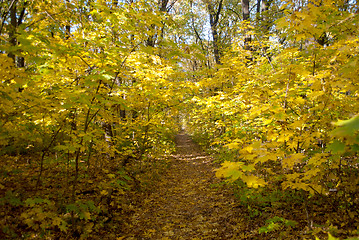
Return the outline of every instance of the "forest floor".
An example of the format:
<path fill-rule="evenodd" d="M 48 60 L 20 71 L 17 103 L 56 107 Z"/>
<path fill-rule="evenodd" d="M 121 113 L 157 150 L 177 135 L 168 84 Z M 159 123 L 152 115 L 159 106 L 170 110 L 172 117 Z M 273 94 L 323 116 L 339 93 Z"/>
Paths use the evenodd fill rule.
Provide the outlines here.
<path fill-rule="evenodd" d="M 235 197 L 230 189 L 220 184 L 221 181 L 215 177 L 215 165 L 212 158 L 204 153 L 197 144 L 196 145 L 184 131 L 176 136 L 176 153 L 171 156 L 169 167 L 156 185 L 156 188 L 142 199 L 140 206 L 135 206 L 135 211 L 126 227 L 124 236 L 118 239 L 234 239 L 249 239 L 250 232 L 246 231 L 246 237 L 243 230 L 249 230 L 245 218 L 240 208 L 236 204 Z"/>
<path fill-rule="evenodd" d="M 327 216 L 323 217 L 323 213 L 328 213 L 337 223 L 342 218 L 325 203 L 316 204 L 314 198 L 311 208 L 306 207 L 301 201 L 284 191 L 273 191 L 265 188 L 263 197 L 254 198 L 245 186 L 240 188 L 235 185 L 225 184 L 223 179 L 218 179 L 213 171 L 221 165 L 207 154 L 183 131 L 176 136 L 176 153 L 163 159 L 148 159 L 149 164 L 138 162 L 126 171 L 132 174 L 124 177 L 122 172 L 110 165 L 107 169 L 101 169 L 97 172 L 87 171 L 81 172 L 78 184 L 80 188 L 76 193 L 77 200 L 76 204 L 71 203 L 71 182 L 58 161 L 54 162 L 42 177 L 44 181 L 37 191 L 34 184 L 37 179 L 35 164 L 23 157 L 21 162 L 14 166 L 17 158 L 8 156 L 2 159 L 4 164 L 0 170 L 0 206 L 0 239 L 83 239 L 152 240 L 176 239 L 190 240 L 273 239 L 314 239 L 313 234 L 327 240 L 328 229 L 325 224 Z M 336 231 L 336 235 L 351 236 L 356 235 L 356 224 Z M 125 190 L 112 184 L 128 181 Z M 316 224 L 310 230 L 307 226 L 309 213 L 311 216 L 310 220 Z M 296 224 L 291 224 L 285 219 L 294 220 Z M 89 176 L 84 175 L 89 172 Z"/>

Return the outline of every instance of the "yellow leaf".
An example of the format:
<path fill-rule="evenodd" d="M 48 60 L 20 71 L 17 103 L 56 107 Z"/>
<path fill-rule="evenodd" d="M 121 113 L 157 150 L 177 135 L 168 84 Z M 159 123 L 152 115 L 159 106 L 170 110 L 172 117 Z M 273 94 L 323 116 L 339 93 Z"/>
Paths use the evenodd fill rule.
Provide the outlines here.
<path fill-rule="evenodd" d="M 114 174 L 108 174 L 106 175 L 110 178 L 115 178 L 117 176 Z"/>
<path fill-rule="evenodd" d="M 91 217 L 91 216 L 90 212 L 83 212 L 84 218 L 86 220 L 90 219 Z"/>
<path fill-rule="evenodd" d="M 37 217 L 37 220 L 41 222 L 41 221 L 45 220 L 46 216 L 46 214 L 42 212 L 40 213 L 38 213 L 36 217 Z"/>
<path fill-rule="evenodd" d="M 300 120 L 296 121 L 291 124 L 290 123 L 290 127 L 295 128 L 293 129 L 300 128 L 303 126 L 304 122 L 303 120 Z"/>
<path fill-rule="evenodd" d="M 248 153 L 252 153 L 253 147 L 252 146 L 248 146 L 244 148 L 243 147 L 242 151 L 247 151 Z"/>
<path fill-rule="evenodd" d="M 108 191 L 107 190 L 103 190 L 99 193 L 102 195 L 107 195 L 108 193 Z"/>
<path fill-rule="evenodd" d="M 255 154 L 249 154 L 242 156 L 247 160 L 252 161 L 259 155 Z"/>
<path fill-rule="evenodd" d="M 247 184 L 248 187 L 259 188 L 257 187 L 262 186 L 266 185 L 266 182 L 262 179 L 258 177 L 252 175 L 248 176 L 244 175 L 240 178 Z"/>
<path fill-rule="evenodd" d="M 295 101 L 297 104 L 303 104 L 307 101 L 306 100 L 300 97 L 298 98 L 296 98 Z"/>
<path fill-rule="evenodd" d="M 284 158 L 283 161 L 282 160 L 284 166 L 288 168 L 293 168 L 294 164 L 298 163 L 302 162 L 301 161 L 305 156 L 305 155 L 301 153 L 296 153 L 298 154 L 294 154 L 290 156 Z"/>
<path fill-rule="evenodd" d="M 254 148 L 252 149 L 259 150 L 262 146 L 261 141 L 256 141 L 251 144 L 251 146 Z"/>
<path fill-rule="evenodd" d="M 229 181 L 234 181 L 238 179 L 242 174 L 240 170 L 239 170 L 241 165 L 245 164 L 241 162 L 236 162 L 224 161 L 226 162 L 222 163 L 222 167 L 219 168 L 215 170 L 216 172 L 216 177 L 220 178 L 224 177 L 225 178 L 229 178 Z"/>
<path fill-rule="evenodd" d="M 58 217 L 54 217 L 56 218 L 53 218 L 52 224 L 55 226 L 60 226 L 60 225 L 62 221 L 62 219 Z"/>
<path fill-rule="evenodd" d="M 266 153 L 268 154 L 260 156 L 256 159 L 255 163 L 259 162 L 263 162 L 261 163 L 271 160 L 277 160 L 277 155 L 275 154 Z"/>
<path fill-rule="evenodd" d="M 317 166 L 322 164 L 323 163 L 328 161 L 326 157 L 326 154 L 324 153 L 318 153 L 313 156 L 313 157 L 309 159 L 308 164 L 308 165 L 312 165 Z"/>
<path fill-rule="evenodd" d="M 276 21 L 276 27 L 277 29 L 281 29 L 289 26 L 289 22 L 288 24 L 286 17 L 283 17 L 279 19 Z"/>
<path fill-rule="evenodd" d="M 263 121 L 264 126 L 265 125 L 269 124 L 274 120 L 270 119 L 266 119 L 268 120 Z"/>
<path fill-rule="evenodd" d="M 239 143 L 235 142 L 231 142 L 233 143 L 226 144 L 225 147 L 227 147 L 229 149 L 238 149 L 239 147 Z"/>
<path fill-rule="evenodd" d="M 284 142 L 289 140 L 290 136 L 283 134 L 281 135 L 280 136 L 277 141 L 278 142 Z"/>
<path fill-rule="evenodd" d="M 324 93 L 323 91 L 313 91 L 312 93 L 308 94 L 308 97 L 311 99 L 315 99 L 325 94 Z"/>

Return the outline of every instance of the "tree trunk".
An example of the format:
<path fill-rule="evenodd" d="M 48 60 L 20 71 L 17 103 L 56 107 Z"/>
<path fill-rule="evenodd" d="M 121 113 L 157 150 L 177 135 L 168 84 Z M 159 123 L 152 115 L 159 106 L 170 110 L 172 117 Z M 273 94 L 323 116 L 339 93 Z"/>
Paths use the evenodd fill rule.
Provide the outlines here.
<path fill-rule="evenodd" d="M 216 64 L 221 64 L 220 59 L 220 55 L 221 55 L 219 47 L 220 41 L 219 42 L 218 27 L 219 18 L 222 8 L 223 0 L 220 0 L 218 7 L 219 8 L 215 11 L 214 7 L 208 2 L 207 3 L 208 13 L 209 11 L 210 23 L 213 41 L 213 52 L 215 59 Z"/>
<path fill-rule="evenodd" d="M 257 0 L 256 8 L 256 12 L 258 17 L 259 18 L 261 11 L 261 0 Z"/>
<path fill-rule="evenodd" d="M 65 37 L 67 41 L 71 36 L 71 27 L 68 23 L 65 27 Z M 66 0 L 67 5 L 69 2 L 69 0 Z"/>
<path fill-rule="evenodd" d="M 249 20 L 250 15 L 249 6 L 249 0 L 242 0 L 242 4 L 243 18 L 244 21 Z"/>
<path fill-rule="evenodd" d="M 242 0 L 242 7 L 243 17 L 243 21 L 249 21 L 250 16 L 249 5 L 249 0 Z M 244 41 L 244 45 L 246 50 L 250 50 L 250 48 L 249 44 L 251 41 L 251 35 L 250 35 L 246 33 L 246 35 Z"/>
<path fill-rule="evenodd" d="M 158 35 L 157 37 L 157 33 L 155 33 L 147 38 L 146 42 L 147 46 L 155 47 L 157 40 L 156 42 Z M 159 0 L 158 3 L 158 7 L 161 12 L 167 12 L 167 5 L 169 1 L 170 0 Z M 151 29 L 156 30 L 157 26 L 153 24 L 153 25 L 150 26 Z M 162 34 L 163 34 L 163 29 L 161 30 Z"/>
<path fill-rule="evenodd" d="M 160 8 L 159 10 L 162 12 L 167 12 L 167 7 L 169 0 L 159 0 L 159 4 Z"/>
<path fill-rule="evenodd" d="M 9 37 L 9 41 L 10 45 L 14 47 L 17 45 L 16 32 L 17 26 L 16 9 L 16 3 L 15 3 L 11 6 L 10 11 L 10 20 Z M 9 57 L 12 58 L 14 63 L 16 63 L 16 57 L 14 53 L 10 51 L 8 54 Z"/>
<path fill-rule="evenodd" d="M 219 42 L 217 28 L 216 24 L 213 24 L 213 16 L 214 15 L 210 14 L 210 22 L 212 35 L 213 41 L 213 51 L 215 59 L 216 64 L 220 64 L 220 57 L 219 46 Z"/>
<path fill-rule="evenodd" d="M 9 13 L 10 13 L 10 19 L 9 38 L 9 42 L 12 47 L 14 47 L 18 45 L 18 41 L 16 37 L 17 29 L 22 23 L 25 15 L 25 11 L 27 2 L 25 2 L 19 15 L 18 17 L 17 14 L 17 2 L 15 1 L 11 6 Z M 16 65 L 18 67 L 23 67 L 25 66 L 25 62 L 23 57 L 16 56 L 16 55 L 13 51 L 9 51 L 8 56 L 13 59 L 13 61 Z"/>

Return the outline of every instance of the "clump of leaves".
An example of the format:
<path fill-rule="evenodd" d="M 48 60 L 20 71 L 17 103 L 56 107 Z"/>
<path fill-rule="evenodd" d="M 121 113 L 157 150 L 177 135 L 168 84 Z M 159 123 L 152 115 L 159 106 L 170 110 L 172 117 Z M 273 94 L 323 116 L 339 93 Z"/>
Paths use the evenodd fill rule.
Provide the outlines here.
<path fill-rule="evenodd" d="M 266 233 L 279 230 L 283 231 L 283 229 L 288 228 L 293 228 L 298 224 L 296 221 L 290 220 L 285 219 L 281 217 L 276 216 L 272 218 L 266 220 L 266 225 L 262 227 L 259 229 L 259 233 Z"/>

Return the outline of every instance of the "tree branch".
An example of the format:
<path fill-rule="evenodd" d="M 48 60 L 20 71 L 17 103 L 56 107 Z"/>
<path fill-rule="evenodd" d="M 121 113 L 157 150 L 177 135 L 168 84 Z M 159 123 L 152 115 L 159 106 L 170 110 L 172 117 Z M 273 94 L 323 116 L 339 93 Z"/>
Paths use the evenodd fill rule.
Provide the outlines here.
<path fill-rule="evenodd" d="M 219 16 L 222 9 L 223 1 L 224 0 L 220 0 L 218 8 L 214 19 L 214 24 L 217 25 L 219 20 Z"/>
<path fill-rule="evenodd" d="M 12 1 L 7 11 L 5 12 L 4 13 L 2 17 L 2 23 L 0 29 L 0 35 L 2 32 L 2 30 L 4 26 L 6 16 L 9 14 L 10 10 L 14 4 L 17 0 L 12 0 Z"/>

